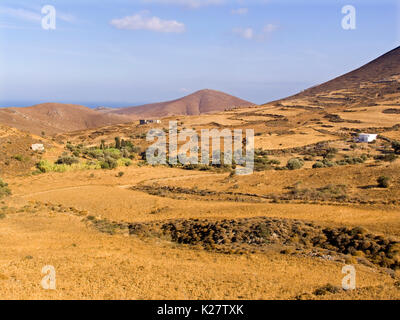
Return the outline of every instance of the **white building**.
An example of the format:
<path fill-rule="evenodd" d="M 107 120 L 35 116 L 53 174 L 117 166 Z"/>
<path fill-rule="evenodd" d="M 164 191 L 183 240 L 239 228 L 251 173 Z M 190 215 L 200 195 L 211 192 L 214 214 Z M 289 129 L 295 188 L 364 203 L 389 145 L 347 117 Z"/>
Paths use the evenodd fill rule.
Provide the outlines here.
<path fill-rule="evenodd" d="M 43 144 L 32 144 L 31 149 L 34 151 L 44 151 L 45 149 Z"/>
<path fill-rule="evenodd" d="M 161 122 L 161 120 L 157 120 L 159 119 L 155 120 L 140 120 L 140 124 L 142 125 L 151 124 L 160 124 Z"/>
<path fill-rule="evenodd" d="M 357 140 L 358 142 L 362 142 L 367 143 L 372 142 L 376 140 L 378 136 L 377 134 L 373 134 L 361 133 L 358 136 Z"/>

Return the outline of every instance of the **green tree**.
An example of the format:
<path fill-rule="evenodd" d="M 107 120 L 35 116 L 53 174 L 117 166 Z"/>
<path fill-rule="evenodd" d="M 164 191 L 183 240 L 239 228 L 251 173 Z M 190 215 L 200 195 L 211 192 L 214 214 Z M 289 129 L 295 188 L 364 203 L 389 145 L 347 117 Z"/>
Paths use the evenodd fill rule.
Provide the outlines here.
<path fill-rule="evenodd" d="M 105 140 L 101 140 L 100 149 L 104 150 L 106 148 L 105 145 Z"/>
<path fill-rule="evenodd" d="M 121 149 L 121 141 L 120 137 L 115 137 L 115 148 L 117 149 Z"/>

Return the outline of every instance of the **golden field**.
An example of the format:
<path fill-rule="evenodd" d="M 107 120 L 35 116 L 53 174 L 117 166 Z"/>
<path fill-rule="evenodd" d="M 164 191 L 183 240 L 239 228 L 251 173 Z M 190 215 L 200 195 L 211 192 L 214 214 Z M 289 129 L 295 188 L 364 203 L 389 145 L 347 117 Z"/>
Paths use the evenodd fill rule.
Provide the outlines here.
<path fill-rule="evenodd" d="M 395 109 L 399 102 L 398 95 L 388 94 L 379 97 L 374 105 L 370 102 L 343 105 L 340 99 L 362 93 L 350 89 L 309 96 L 302 95 L 278 102 L 205 115 L 173 116 L 163 119 L 162 124 L 140 126 L 135 122 L 41 137 L 3 127 L 0 132 L 2 155 L 0 159 L 1 176 L 12 193 L 0 199 L 0 297 L 4 299 L 400 299 L 400 283 L 398 242 L 400 238 L 400 162 L 391 147 L 392 140 L 399 139 L 399 120 L 386 109 Z M 232 168 L 190 168 L 147 165 L 141 155 L 148 145 L 146 134 L 151 127 L 167 130 L 169 120 L 177 121 L 179 129 L 255 129 L 256 163 L 255 172 L 247 176 L 237 176 Z M 101 169 L 99 164 L 82 165 L 97 160 L 83 152 L 101 144 L 112 145 L 116 136 L 138 146 L 127 167 L 122 165 L 111 170 Z M 355 290 L 342 291 L 342 267 L 347 264 L 355 265 L 357 286 Z M 51 264 L 56 270 L 56 290 L 44 290 L 41 285 L 42 267 Z M 370 144 L 355 144 L 354 135 L 363 131 L 379 133 L 379 140 Z M 55 160 L 73 156 L 81 164 L 63 165 L 61 172 L 55 172 Z M 38 141 L 45 143 L 46 152 L 39 154 L 29 151 L 29 145 Z M 289 171 L 287 163 L 293 158 L 302 160 L 302 167 Z M 284 226 L 280 235 L 268 231 L 268 224 Z M 382 176 L 388 177 L 390 181 L 387 187 L 378 186 L 377 179 Z M 47 161 L 40 172 L 38 160 Z"/>
<path fill-rule="evenodd" d="M 361 206 L 282 203 L 241 203 L 219 200 L 210 201 L 159 197 L 141 192 L 130 190 L 129 186 L 148 184 L 172 184 L 193 188 L 196 184 L 218 189 L 218 184 L 228 175 L 195 172 L 173 169 L 140 167 L 124 169 L 125 175 L 118 179 L 113 171 L 78 171 L 8 179 L 13 195 L 5 201 L 9 208 L 23 208 L 8 213 L 0 222 L 2 248 L 0 297 L 7 299 L 219 299 L 292 299 L 302 297 L 310 299 L 396 299 L 400 296 L 395 277 L 378 268 L 356 265 L 358 289 L 353 292 L 345 292 L 320 296 L 312 295 L 315 290 L 329 284 L 340 286 L 343 276 L 341 272 L 342 264 L 313 257 L 284 255 L 274 251 L 241 255 L 228 255 L 177 244 L 162 238 L 129 236 L 125 234 L 105 235 L 86 223 L 85 216 L 91 215 L 115 221 L 146 222 L 157 220 L 199 218 L 232 219 L 265 216 L 313 221 L 321 225 L 348 226 L 364 226 L 375 233 L 398 237 L 400 233 L 399 212 L 398 208 L 388 208 Z M 41 269 L 45 265 L 53 265 L 57 273 L 57 291 L 44 291 L 40 284 L 42 278 Z M 243 188 L 254 178 L 255 189 L 263 192 L 259 181 L 268 181 L 265 174 L 260 176 L 237 178 L 236 183 Z M 28 205 L 37 202 L 50 204 L 37 210 Z M 56 209 L 59 204 L 74 211 L 60 212 Z M 275 185 L 267 187 L 279 191 L 278 180 L 273 179 Z M 279 184 L 286 184 L 286 180 L 282 179 Z M 151 212 L 162 209 L 155 214 Z"/>

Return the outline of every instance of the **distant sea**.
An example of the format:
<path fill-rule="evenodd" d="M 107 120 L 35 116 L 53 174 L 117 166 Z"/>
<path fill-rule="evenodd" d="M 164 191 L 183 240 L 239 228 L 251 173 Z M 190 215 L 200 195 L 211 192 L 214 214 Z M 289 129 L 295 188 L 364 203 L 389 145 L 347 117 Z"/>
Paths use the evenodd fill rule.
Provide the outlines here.
<path fill-rule="evenodd" d="M 51 101 L 53 100 L 47 101 L 6 101 L 0 100 L 0 108 L 11 107 L 26 107 L 49 102 L 61 103 L 70 104 L 82 105 L 93 109 L 98 107 L 119 108 L 127 107 L 138 106 L 149 103 L 150 102 L 103 102 L 105 101 L 99 102 L 93 102 L 71 101 Z"/>

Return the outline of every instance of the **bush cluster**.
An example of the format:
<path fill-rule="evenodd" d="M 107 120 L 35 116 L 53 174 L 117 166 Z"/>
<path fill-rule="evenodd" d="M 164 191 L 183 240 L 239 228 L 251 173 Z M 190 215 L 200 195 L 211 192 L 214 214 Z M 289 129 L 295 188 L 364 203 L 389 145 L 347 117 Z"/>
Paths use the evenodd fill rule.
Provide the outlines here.
<path fill-rule="evenodd" d="M 374 157 L 374 159 L 380 161 L 391 162 L 395 161 L 398 157 L 397 155 L 392 153 L 387 153 L 389 154 L 378 155 Z"/>
<path fill-rule="evenodd" d="M 387 188 L 389 187 L 390 179 L 389 177 L 385 176 L 380 176 L 377 180 L 378 186 L 381 188 Z"/>
<path fill-rule="evenodd" d="M 39 172 L 63 172 L 69 170 L 73 165 L 83 169 L 95 169 L 99 168 L 106 169 L 114 169 L 120 166 L 130 166 L 140 150 L 131 143 L 133 142 L 115 137 L 115 144 L 107 145 L 103 139 L 99 147 L 86 147 L 82 144 L 74 145 L 70 142 L 67 142 L 66 147 L 67 152 L 63 153 L 53 165 L 51 162 L 44 160 L 40 161 L 36 166 Z M 91 160 L 81 165 L 79 158 L 82 157 Z"/>
<path fill-rule="evenodd" d="M 299 158 L 293 158 L 289 160 L 288 161 L 286 167 L 290 170 L 296 170 L 302 168 L 304 165 L 304 160 Z"/>
<path fill-rule="evenodd" d="M 8 184 L 3 181 L 4 180 L 0 179 L 0 199 L 6 196 L 12 195 L 11 194 L 11 190 L 9 189 Z"/>
<path fill-rule="evenodd" d="M 275 159 L 270 159 L 265 155 L 263 156 L 256 156 L 254 160 L 254 170 L 257 171 L 263 171 L 272 169 L 277 166 L 280 165 L 280 161 Z"/>
<path fill-rule="evenodd" d="M 359 157 L 355 157 L 345 156 L 345 158 L 341 160 L 335 161 L 328 160 L 327 158 L 324 159 L 315 163 L 314 162 L 313 168 L 323 168 L 337 166 L 351 165 L 364 163 L 368 158 L 369 157 L 365 154 L 364 154 Z"/>
<path fill-rule="evenodd" d="M 60 156 L 56 162 L 56 164 L 61 164 L 70 165 L 79 163 L 79 159 L 74 156 L 66 155 L 68 154 L 63 154 L 61 157 Z"/>
<path fill-rule="evenodd" d="M 325 201 L 343 201 L 347 199 L 347 185 L 334 185 L 330 184 L 323 187 L 317 188 L 300 188 L 297 186 L 293 187 L 288 193 L 283 196 L 283 200 L 311 200 L 318 201 L 316 200 Z"/>
<path fill-rule="evenodd" d="M 199 245 L 208 250 L 213 250 L 228 253 L 233 253 L 235 249 L 250 249 L 255 246 L 277 244 L 312 250 L 314 248 L 319 248 L 334 253 L 353 256 L 362 259 L 366 259 L 375 264 L 387 268 L 400 269 L 400 242 L 372 234 L 362 227 L 348 228 L 323 228 L 314 224 L 296 220 L 269 218 L 247 218 L 245 219 L 216 221 L 195 219 L 170 221 L 159 226 L 163 235 L 170 237 L 172 241 L 182 244 Z M 150 230 L 154 235 L 154 226 L 139 224 L 130 226 L 130 232 L 139 234 Z"/>

